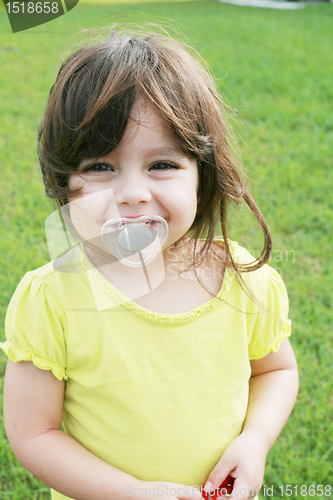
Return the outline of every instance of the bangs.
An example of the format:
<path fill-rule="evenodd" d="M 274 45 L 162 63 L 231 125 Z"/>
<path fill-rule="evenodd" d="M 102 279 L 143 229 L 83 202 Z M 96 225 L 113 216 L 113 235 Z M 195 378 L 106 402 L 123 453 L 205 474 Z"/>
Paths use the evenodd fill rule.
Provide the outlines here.
<path fill-rule="evenodd" d="M 72 172 L 76 170 L 83 159 L 105 156 L 114 150 L 122 139 L 136 98 L 137 89 L 135 76 L 129 72 L 122 75 L 117 74 L 113 59 L 110 55 L 110 47 L 91 47 L 88 52 L 96 52 L 87 54 L 85 50 L 85 58 L 80 57 L 80 51 L 63 65 L 53 90 L 54 107 L 50 132 L 55 154 L 63 165 L 67 165 Z M 67 74 L 71 68 L 71 75 Z"/>
<path fill-rule="evenodd" d="M 76 138 L 75 136 L 71 148 L 74 154 L 73 159 L 73 163 L 69 161 L 73 166 L 76 169 L 81 161 L 88 158 L 96 158 L 106 156 L 114 150 L 120 142 L 125 132 L 132 108 L 135 101 L 135 87 L 132 87 L 116 98 L 111 100 L 97 112 L 93 120 L 84 127 L 78 124 L 73 124 L 79 131 Z"/>

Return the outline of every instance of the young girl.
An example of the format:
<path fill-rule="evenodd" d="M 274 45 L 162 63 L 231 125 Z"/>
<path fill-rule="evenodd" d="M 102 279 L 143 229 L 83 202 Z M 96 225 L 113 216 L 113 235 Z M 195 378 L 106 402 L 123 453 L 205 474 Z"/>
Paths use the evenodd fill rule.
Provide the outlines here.
<path fill-rule="evenodd" d="M 241 179 L 228 145 L 224 115 L 225 108 L 208 74 L 190 54 L 170 38 L 157 35 L 120 35 L 113 30 L 108 41 L 80 48 L 63 63 L 51 92 L 39 135 L 39 157 L 47 195 L 57 200 L 78 245 L 56 261 L 24 275 L 11 301 L 6 318 L 6 342 L 0 345 L 9 357 L 4 386 L 4 422 L 9 442 L 20 463 L 51 488 L 52 499 L 121 500 L 131 497 L 199 500 L 204 489 L 212 493 L 229 474 L 235 479 L 229 500 L 255 498 L 262 484 L 266 456 L 288 418 L 296 398 L 298 384 L 296 360 L 289 342 L 290 328 L 286 290 L 278 273 L 266 264 L 272 246 L 267 225 Z M 227 237 L 227 204 L 244 199 L 261 225 L 265 238 L 264 250 L 258 259 Z M 219 220 L 223 237 L 213 238 Z M 140 234 L 134 245 L 131 232 Z"/>

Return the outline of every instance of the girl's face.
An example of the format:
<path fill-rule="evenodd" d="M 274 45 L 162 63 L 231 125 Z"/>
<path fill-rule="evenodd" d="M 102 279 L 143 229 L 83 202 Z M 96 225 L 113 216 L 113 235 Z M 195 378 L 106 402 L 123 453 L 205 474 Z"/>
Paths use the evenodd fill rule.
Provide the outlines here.
<path fill-rule="evenodd" d="M 165 219 L 169 227 L 169 234 L 161 250 L 165 250 L 179 240 L 190 228 L 195 218 L 197 209 L 198 175 L 197 162 L 184 154 L 174 138 L 167 128 L 161 115 L 152 105 L 138 102 L 134 107 L 123 137 L 117 148 L 106 157 L 88 159 L 82 161 L 77 172 L 69 178 L 69 189 L 80 188 L 79 196 L 70 200 L 70 209 L 73 222 L 79 232 L 86 241 L 100 236 L 103 223 L 115 217 L 138 217 L 144 215 L 159 215 Z"/>

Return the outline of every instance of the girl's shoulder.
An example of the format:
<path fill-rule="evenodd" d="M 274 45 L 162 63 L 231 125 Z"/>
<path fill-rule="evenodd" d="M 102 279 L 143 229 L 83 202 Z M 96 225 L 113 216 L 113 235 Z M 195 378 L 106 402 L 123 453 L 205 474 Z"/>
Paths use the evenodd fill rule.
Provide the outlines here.
<path fill-rule="evenodd" d="M 43 266 L 27 273 L 23 276 L 12 297 L 7 310 L 5 324 L 6 342 L 0 344 L 0 347 L 13 362 L 32 361 L 35 366 L 44 370 L 51 370 L 54 376 L 60 380 L 67 379 L 66 370 L 66 343 L 67 331 L 66 302 L 70 296 L 64 285 L 65 275 L 61 276 L 51 262 Z"/>
<path fill-rule="evenodd" d="M 254 262 L 256 258 L 255 254 L 259 253 L 255 250 L 253 252 L 242 246 L 236 241 L 228 239 L 228 245 L 234 262 L 239 265 L 246 265 L 250 264 Z M 256 276 L 256 280 L 259 276 L 263 276 L 263 277 L 271 272 L 271 270 L 275 271 L 272 267 L 267 264 L 265 264 L 258 269 L 254 271 L 247 272 L 243 272 L 242 275 L 249 275 Z M 219 237 L 214 238 L 213 243 L 215 244 L 215 248 L 220 248 L 220 255 L 225 255 L 225 246 L 223 238 L 219 236 Z"/>
<path fill-rule="evenodd" d="M 268 294 L 274 294 L 275 296 L 287 301 L 287 294 L 285 285 L 281 275 L 278 271 L 268 264 L 266 263 L 258 269 L 248 272 L 241 272 L 240 275 L 245 284 L 248 288 L 259 301 L 261 303 L 266 302 Z M 228 240 L 228 244 L 234 261 L 236 264 L 243 265 L 254 263 L 256 257 L 252 254 L 256 254 L 256 252 L 252 252 L 238 244 L 236 241 Z M 214 238 L 214 241 L 219 247 L 224 248 L 224 241 L 222 237 Z"/>
<path fill-rule="evenodd" d="M 236 264 L 248 264 L 254 261 L 256 259 L 251 252 L 244 247 L 240 246 L 237 241 L 231 240 L 228 239 L 228 245 L 233 259 Z M 213 239 L 213 245 L 216 254 L 216 249 L 219 253 L 219 256 L 225 256 L 225 245 L 224 240 L 222 236 L 218 236 Z"/>
<path fill-rule="evenodd" d="M 17 287 L 13 296 L 12 300 L 17 300 L 25 296 L 29 296 L 30 300 L 43 301 L 43 297 L 56 300 L 60 303 L 69 299 L 74 292 L 76 296 L 85 277 L 85 275 L 77 248 L 76 247 L 63 256 L 40 267 L 26 273 L 22 278 Z M 81 287 L 81 290 L 85 289 Z"/>

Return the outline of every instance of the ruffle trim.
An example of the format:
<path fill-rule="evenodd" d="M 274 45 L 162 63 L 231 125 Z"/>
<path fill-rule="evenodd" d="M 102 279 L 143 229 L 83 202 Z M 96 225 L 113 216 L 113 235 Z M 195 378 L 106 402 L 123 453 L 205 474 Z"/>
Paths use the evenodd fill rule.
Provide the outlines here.
<path fill-rule="evenodd" d="M 107 280 L 93 265 L 85 253 L 80 244 L 81 256 L 81 262 L 84 269 L 88 272 L 91 277 L 97 281 L 102 289 L 122 306 L 129 310 L 150 321 L 167 324 L 182 324 L 197 319 L 207 312 L 215 308 L 221 301 L 226 301 L 234 276 L 232 269 L 226 267 L 224 274 L 221 289 L 217 296 L 212 299 L 208 302 L 196 308 L 184 313 L 178 314 L 163 314 L 143 308 L 124 295 Z M 229 244 L 232 251 L 235 250 L 236 243 L 229 241 Z"/>
<path fill-rule="evenodd" d="M 287 319 L 285 325 L 281 331 L 278 337 L 274 339 L 274 343 L 267 347 L 262 351 L 260 353 L 250 357 L 249 359 L 251 360 L 255 360 L 260 359 L 264 357 L 271 352 L 277 352 L 283 340 L 287 339 L 291 334 L 291 324 L 292 324 L 291 320 Z"/>
<path fill-rule="evenodd" d="M 2 349 L 11 361 L 15 362 L 26 361 L 31 361 L 38 368 L 45 370 L 51 370 L 54 376 L 59 380 L 65 379 L 67 381 L 68 377 L 65 373 L 64 368 L 60 366 L 42 358 L 36 355 L 32 352 L 27 352 L 23 351 L 18 347 L 13 344 L 8 340 L 5 342 L 0 344 L 0 349 Z"/>

